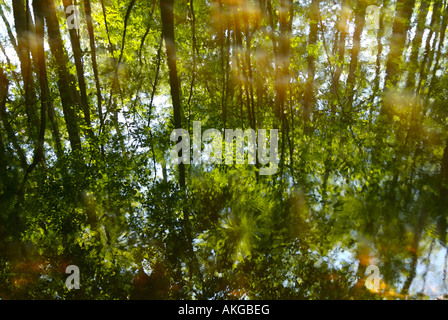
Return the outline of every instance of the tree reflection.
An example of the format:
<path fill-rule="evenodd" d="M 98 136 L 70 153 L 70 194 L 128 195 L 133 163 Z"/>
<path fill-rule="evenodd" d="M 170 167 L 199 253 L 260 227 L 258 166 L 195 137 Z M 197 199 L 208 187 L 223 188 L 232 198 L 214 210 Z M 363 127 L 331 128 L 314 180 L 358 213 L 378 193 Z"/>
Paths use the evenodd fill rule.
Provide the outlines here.
<path fill-rule="evenodd" d="M 446 30 L 448 22 L 448 5 L 446 0 L 240 0 L 138 1 L 99 0 L 91 1 L 17 0 L 0 2 L 0 299 L 445 299 L 448 293 L 447 280 L 448 145 L 447 122 L 448 91 Z M 253 161 L 172 164 L 170 133 L 177 129 L 191 134 L 199 121 L 201 130 L 224 136 L 225 130 L 278 130 L 278 148 L 269 149 L 269 160 L 278 152 L 278 169 L 274 175 L 264 175 L 265 164 L 259 153 Z M 80 267 L 81 289 L 68 290 L 65 286 L 67 265 Z M 79 29 L 69 27 L 64 10 L 79 6 Z M 182 151 L 186 159 L 196 159 L 205 144 Z M 223 140 L 222 159 L 228 151 Z"/>

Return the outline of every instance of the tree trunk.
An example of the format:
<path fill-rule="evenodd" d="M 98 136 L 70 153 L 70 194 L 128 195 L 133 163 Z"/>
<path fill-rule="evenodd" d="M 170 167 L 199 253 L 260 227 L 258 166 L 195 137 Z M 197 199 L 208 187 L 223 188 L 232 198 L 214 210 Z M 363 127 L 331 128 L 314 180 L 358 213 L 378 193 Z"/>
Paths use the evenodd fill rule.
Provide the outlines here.
<path fill-rule="evenodd" d="M 98 71 L 96 56 L 96 48 L 95 41 L 94 32 L 91 13 L 91 9 L 90 0 L 84 0 L 84 10 L 86 17 L 87 28 L 89 35 L 90 46 L 92 65 L 94 75 L 96 90 L 98 110 L 98 115 L 100 120 L 100 124 L 104 123 L 103 122 L 102 107 L 102 97 Z"/>
<path fill-rule="evenodd" d="M 415 36 L 412 42 L 412 46 L 406 83 L 406 90 L 413 90 L 414 86 L 415 86 L 416 76 L 418 68 L 418 58 L 420 49 L 422 45 L 422 41 L 423 35 L 425 29 L 426 21 L 428 10 L 430 4 L 430 0 L 421 0 L 421 3 L 417 20 L 417 26 Z"/>
<path fill-rule="evenodd" d="M 374 93 L 376 96 L 379 91 L 380 87 L 380 79 L 382 60 L 383 47 L 382 40 L 384 36 L 385 14 L 385 9 L 389 4 L 389 0 L 383 0 L 382 2 L 382 6 L 380 10 L 379 25 L 379 27 L 377 35 L 377 47 L 378 47 L 377 51 L 376 62 L 375 72 Z"/>
<path fill-rule="evenodd" d="M 338 36 L 335 45 L 337 55 L 337 59 L 335 71 L 334 76 L 332 80 L 331 95 L 331 99 L 330 103 L 331 107 L 331 116 L 334 117 L 336 110 L 336 104 L 340 103 L 338 95 L 340 78 L 343 69 L 343 65 L 345 60 L 345 45 L 347 34 L 347 26 L 348 16 L 349 10 L 347 0 L 343 0 L 341 6 L 341 11 L 339 19 L 337 25 Z"/>
<path fill-rule="evenodd" d="M 37 137 L 38 133 L 37 133 L 39 125 L 37 112 L 36 112 L 34 107 L 35 103 L 35 93 L 32 76 L 32 67 L 30 53 L 31 46 L 30 43 L 30 24 L 27 3 L 23 0 L 15 0 L 12 2 L 13 6 L 15 26 L 17 37 L 18 56 L 21 64 L 21 71 L 24 85 L 25 99 L 25 109 L 27 116 L 30 136 L 34 141 Z"/>
<path fill-rule="evenodd" d="M 191 116 L 191 103 L 194 91 L 195 82 L 196 80 L 196 44 L 196 18 L 194 8 L 194 1 L 190 0 L 190 7 L 189 7 L 191 15 L 191 19 L 192 41 L 192 46 L 191 50 L 192 60 L 192 73 L 191 77 L 190 90 L 187 104 L 188 106 L 188 127 L 187 125 L 188 130 L 190 130 Z M 222 34 L 220 34 L 221 38 Z"/>
<path fill-rule="evenodd" d="M 423 208 L 421 212 L 420 212 L 418 220 L 416 224 L 415 229 L 414 237 L 412 245 L 411 262 L 409 275 L 404 284 L 402 290 L 402 294 L 408 294 L 411 285 L 416 275 L 416 271 L 419 255 L 419 244 L 422 237 L 423 232 L 427 217 L 427 211 Z"/>
<path fill-rule="evenodd" d="M 33 0 L 33 6 L 35 18 L 35 39 L 34 41 L 36 50 L 38 70 L 39 77 L 40 91 L 41 115 L 41 124 L 38 143 L 36 147 L 35 154 L 32 166 L 36 166 L 39 161 L 44 159 L 44 141 L 46 125 L 46 118 L 50 105 L 50 98 L 45 59 L 44 42 L 44 16 L 41 10 L 43 7 L 42 0 Z M 57 150 L 58 155 L 60 156 L 60 150 Z"/>
<path fill-rule="evenodd" d="M 422 88 L 424 88 L 431 67 L 434 54 L 434 49 L 431 48 L 431 41 L 434 35 L 434 47 L 435 45 L 438 31 L 441 12 L 440 13 L 441 5 L 441 1 L 435 1 L 433 8 L 433 13 L 431 19 L 430 27 L 430 31 L 426 41 L 424 57 L 423 58 L 420 69 L 420 75 L 417 87 L 417 93 L 421 93 Z M 425 87 L 425 91 L 427 92 Z"/>
<path fill-rule="evenodd" d="M 73 51 L 73 53 L 77 75 L 81 101 L 81 105 L 84 115 L 85 121 L 91 137 L 93 134 L 91 127 L 91 123 L 90 108 L 88 100 L 86 85 L 84 74 L 84 68 L 82 60 L 82 51 L 79 36 L 75 28 L 69 28 L 69 32 L 71 44 Z M 72 6 L 73 4 L 72 0 L 63 0 L 64 7 L 66 14 L 67 18 L 74 13 L 67 12 L 67 7 Z"/>
<path fill-rule="evenodd" d="M 397 84 L 400 79 L 403 59 L 402 58 L 408 30 L 410 25 L 410 21 L 413 11 L 415 3 L 415 0 L 398 0 L 396 6 L 395 17 L 393 25 L 392 35 L 390 41 L 390 49 L 387 60 L 386 67 L 385 86 L 385 90 L 396 87 Z"/>
<path fill-rule="evenodd" d="M 182 115 L 180 93 L 180 86 L 177 71 L 177 64 L 176 60 L 177 58 L 174 31 L 174 14 L 173 12 L 174 0 L 160 0 L 162 27 L 162 33 L 165 43 L 166 48 L 167 62 L 169 70 L 169 78 L 171 94 L 173 106 L 173 116 L 175 129 L 182 129 Z M 179 163 L 179 182 L 182 189 L 185 187 L 185 168 L 183 163 Z"/>
<path fill-rule="evenodd" d="M 309 124 L 313 110 L 314 102 L 315 104 L 314 89 L 315 65 L 316 56 L 314 51 L 317 42 L 318 34 L 319 10 L 319 0 L 312 0 L 309 10 L 310 28 L 309 36 L 308 41 L 307 72 L 307 78 L 305 92 L 304 97 L 303 120 L 304 120 L 305 132 L 309 134 Z"/>
<path fill-rule="evenodd" d="M 439 237 L 440 241 L 446 246 L 447 230 L 447 223 L 448 201 L 448 139 L 446 139 L 445 146 L 443 156 L 441 164 L 440 178 L 439 187 L 439 199 L 438 212 L 439 210 L 437 224 Z"/>
<path fill-rule="evenodd" d="M 27 166 L 27 162 L 24 151 L 20 145 L 19 141 L 15 135 L 14 129 L 10 125 L 6 109 L 7 95 L 8 97 L 9 82 L 0 65 L 0 118 L 6 131 L 7 137 L 11 141 L 14 148 L 17 153 L 22 169 L 26 170 Z"/>
<path fill-rule="evenodd" d="M 77 117 L 75 108 L 78 104 L 76 97 L 77 94 L 73 75 L 69 72 L 68 67 L 69 61 L 63 46 L 59 25 L 53 0 L 46 0 L 47 4 L 42 10 L 45 12 L 45 17 L 46 18 L 50 49 L 57 65 L 58 85 L 66 125 L 71 147 L 73 151 L 77 151 L 81 150 L 81 143 Z"/>
<path fill-rule="evenodd" d="M 345 110 L 343 110 L 344 115 L 347 116 L 347 114 L 351 109 L 353 102 L 355 92 L 356 80 L 356 73 L 358 69 L 358 58 L 361 47 L 361 35 L 364 27 L 366 10 L 367 6 L 367 2 L 362 1 L 358 1 L 357 3 L 355 21 L 355 29 L 353 37 L 353 46 L 351 52 L 350 62 L 349 69 L 349 73 L 347 79 L 347 100 L 345 104 Z"/>
<path fill-rule="evenodd" d="M 176 129 L 180 129 L 182 126 L 182 115 L 180 93 L 180 84 L 178 79 L 176 58 L 176 46 L 174 32 L 174 0 L 160 0 L 162 27 L 162 35 L 165 41 L 167 57 L 167 62 L 169 70 L 169 77 L 172 101 L 173 105 L 174 124 Z M 193 248 L 193 240 L 190 219 L 189 209 L 186 206 L 183 210 L 184 218 L 184 224 L 186 240 L 186 246 L 189 253 L 189 261 L 190 281 L 195 274 L 201 279 L 201 273 L 195 255 Z M 182 162 L 179 165 L 179 177 L 180 187 L 183 193 L 186 187 L 185 178 L 185 168 Z"/>
<path fill-rule="evenodd" d="M 12 32 L 10 25 L 6 17 L 5 16 L 2 8 L 0 4 L 0 16 L 1 16 L 6 28 L 9 38 L 11 43 L 18 55 L 20 54 L 18 50 L 16 38 Z"/>
<path fill-rule="evenodd" d="M 435 63 L 433 70 L 431 79 L 431 83 L 429 87 L 429 92 L 428 96 L 431 96 L 431 94 L 435 88 L 438 81 L 438 76 L 437 78 L 436 73 L 439 69 L 440 65 L 441 51 L 443 47 L 444 41 L 445 43 L 445 38 L 448 21 L 448 6 L 446 2 L 445 3 L 445 9 L 443 13 L 443 19 L 441 24 L 440 33 L 440 40 L 439 40 L 436 52 Z"/>

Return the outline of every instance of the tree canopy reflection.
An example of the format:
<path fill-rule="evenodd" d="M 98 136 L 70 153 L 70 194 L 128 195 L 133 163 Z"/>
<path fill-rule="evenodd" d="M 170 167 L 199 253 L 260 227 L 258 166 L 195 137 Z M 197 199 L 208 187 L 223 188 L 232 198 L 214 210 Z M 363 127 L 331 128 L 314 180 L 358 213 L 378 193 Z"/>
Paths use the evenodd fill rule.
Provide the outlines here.
<path fill-rule="evenodd" d="M 448 91 L 446 30 L 448 21 L 447 0 L 162 0 L 158 1 L 72 0 L 0 1 L 0 299 L 444 299 L 448 293 L 447 282 L 448 145 L 447 120 Z M 180 128 L 192 133 L 194 121 L 200 121 L 203 129 L 278 130 L 278 171 L 273 175 L 260 175 L 261 164 L 170 164 L 171 132 Z M 78 265 L 81 275 L 79 291 L 65 288 L 68 265 Z M 378 290 L 365 285 L 373 266 L 380 274 Z M 74 9 L 79 11 L 79 28 L 72 26 Z"/>

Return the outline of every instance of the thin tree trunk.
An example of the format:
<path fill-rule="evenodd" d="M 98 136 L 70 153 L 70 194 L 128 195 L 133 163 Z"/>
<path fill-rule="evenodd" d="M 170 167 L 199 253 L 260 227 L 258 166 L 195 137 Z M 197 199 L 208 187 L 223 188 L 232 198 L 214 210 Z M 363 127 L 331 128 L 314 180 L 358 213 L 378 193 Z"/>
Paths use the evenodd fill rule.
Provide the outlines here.
<path fill-rule="evenodd" d="M 18 54 L 21 66 L 21 71 L 24 85 L 25 99 L 25 109 L 27 116 L 30 136 L 34 141 L 38 135 L 37 131 L 39 126 L 37 113 L 34 108 L 35 102 L 35 93 L 32 76 L 32 67 L 30 53 L 30 30 L 29 26 L 30 22 L 28 18 L 28 10 L 27 3 L 23 0 L 14 0 L 13 3 L 14 18 L 17 37 Z"/>
<path fill-rule="evenodd" d="M 43 117 L 42 111 L 47 113 L 52 127 L 52 133 L 56 147 L 56 154 L 59 160 L 63 155 L 63 147 L 62 149 L 60 134 L 55 113 L 52 105 L 52 101 L 50 96 L 50 92 L 46 67 L 44 44 L 44 13 L 42 9 L 45 5 L 44 1 L 40 0 L 34 0 L 33 5 L 35 24 L 35 38 L 38 73 L 39 73 L 39 80 L 41 95 L 40 94 L 41 108 L 41 117 Z M 40 140 L 43 141 L 44 128 L 41 127 L 41 135 Z M 44 117 L 41 121 L 41 125 L 45 127 Z M 39 147 L 43 148 L 43 145 Z"/>
<path fill-rule="evenodd" d="M 88 100 L 86 85 L 84 74 L 84 68 L 82 60 L 82 51 L 79 36 L 75 28 L 69 28 L 69 32 L 71 44 L 73 51 L 73 53 L 77 75 L 81 101 L 81 106 L 83 111 L 86 124 L 91 137 L 93 136 L 93 132 L 91 128 L 91 124 L 90 107 Z M 67 18 L 73 13 L 67 12 L 67 7 L 72 6 L 73 4 L 72 0 L 63 0 L 63 2 Z"/>
<path fill-rule="evenodd" d="M 244 33 L 246 41 L 245 60 L 246 74 L 245 74 L 247 93 L 247 102 L 250 125 L 251 129 L 256 129 L 257 125 L 257 122 L 255 114 L 255 103 L 253 82 L 254 82 L 251 57 L 251 49 L 252 33 L 256 31 L 258 26 L 255 20 L 253 26 L 252 32 L 249 27 L 250 23 L 250 19 L 248 14 L 248 10 L 247 3 L 243 1 L 242 10 L 242 16 L 244 24 Z"/>
<path fill-rule="evenodd" d="M 191 19 L 192 39 L 192 46 L 191 50 L 192 54 L 192 73 L 190 86 L 190 90 L 187 104 L 188 108 L 188 125 L 187 127 L 189 131 L 190 129 L 191 107 L 191 103 L 194 91 L 195 82 L 196 78 L 196 20 L 194 8 L 194 1 L 190 0 L 190 7 L 189 7 L 191 15 Z"/>
<path fill-rule="evenodd" d="M 167 1 L 160 0 L 162 24 L 162 32 L 166 48 L 167 62 L 169 70 L 169 78 L 173 108 L 174 125 L 176 129 L 182 129 L 182 115 L 180 93 L 180 86 L 177 71 L 177 63 L 176 61 L 177 57 L 174 30 L 174 16 L 173 12 L 174 0 L 165 0 Z M 185 168 L 183 163 L 179 163 L 179 182 L 182 189 L 185 187 Z"/>
<path fill-rule="evenodd" d="M 420 213 L 419 218 L 416 224 L 413 243 L 412 244 L 412 249 L 410 270 L 409 275 L 404 284 L 402 290 L 402 294 L 408 295 L 409 289 L 416 275 L 416 271 L 419 254 L 419 245 L 422 235 L 424 228 L 425 223 L 428 215 L 426 210 L 422 209 Z"/>
<path fill-rule="evenodd" d="M 387 58 L 385 82 L 385 91 L 395 87 L 400 79 L 403 59 L 402 58 L 411 18 L 416 0 L 398 0 L 396 6 L 395 17 L 393 25 L 392 34 L 390 41 L 390 50 Z"/>
<path fill-rule="evenodd" d="M 438 26 L 440 19 L 441 14 L 440 10 L 442 5 L 441 1 L 435 1 L 433 8 L 433 13 L 431 19 L 430 28 L 429 26 L 430 31 L 426 41 L 425 51 L 423 59 L 421 64 L 420 71 L 420 75 L 419 80 L 417 86 L 417 93 L 421 93 L 422 90 L 425 86 L 427 79 L 432 63 L 434 55 L 434 49 L 431 48 L 431 41 L 434 36 L 434 44 L 435 46 L 438 30 Z"/>
<path fill-rule="evenodd" d="M 62 158 L 64 151 L 64 149 L 61 143 L 61 136 L 59 128 L 58 120 L 51 100 L 50 100 L 48 108 L 48 118 L 51 124 L 51 128 L 53 137 L 56 147 L 56 153 L 58 156 L 58 158 Z"/>
<path fill-rule="evenodd" d="M 96 54 L 96 49 L 94 33 L 93 25 L 92 21 L 91 8 L 90 0 L 84 0 L 84 10 L 86 17 L 87 28 L 89 36 L 91 57 L 92 67 L 95 81 L 97 102 L 97 109 L 98 115 L 100 122 L 100 128 L 104 128 L 104 121 L 102 109 L 102 102 L 103 102 L 100 83 L 97 63 Z M 101 151 L 104 156 L 104 146 L 101 142 Z"/>
<path fill-rule="evenodd" d="M 161 39 L 159 47 L 157 53 L 157 60 L 156 67 L 155 76 L 152 88 L 148 115 L 148 126 L 149 128 L 152 116 L 152 112 L 153 102 L 157 87 L 158 83 L 159 76 L 161 63 L 161 53 L 162 49 L 163 39 Z"/>
<path fill-rule="evenodd" d="M 9 58 L 5 49 L 5 48 L 1 42 L 0 43 L 0 50 L 3 54 L 5 56 L 6 62 L 7 65 L 9 70 L 13 70 L 14 69 L 10 59 Z M 21 85 L 21 82 L 19 76 L 14 72 L 12 76 L 14 79 L 16 86 L 20 92 L 20 93 L 23 97 L 24 94 L 24 91 Z"/>
<path fill-rule="evenodd" d="M 148 125 L 150 137 L 151 149 L 153 159 L 154 173 L 154 181 L 156 181 L 157 174 L 156 163 L 156 155 L 154 149 L 154 141 L 152 132 L 150 127 L 152 115 L 153 102 L 154 98 L 157 88 L 160 70 L 161 62 L 161 54 L 163 42 L 163 37 L 161 37 L 160 42 L 160 44 L 157 52 L 157 56 L 156 71 L 154 80 L 152 88 L 151 96 L 148 113 Z"/>
<path fill-rule="evenodd" d="M 447 234 L 447 223 L 448 201 L 448 139 L 446 139 L 445 146 L 443 156 L 441 163 L 440 179 L 439 184 L 439 191 L 438 212 L 437 225 L 439 237 L 439 241 L 446 246 Z"/>
<path fill-rule="evenodd" d="M 420 49 L 422 45 L 422 41 L 423 35 L 425 28 L 426 22 L 426 18 L 428 10 L 430 4 L 430 0 L 421 0 L 421 3 L 417 20 L 417 26 L 415 36 L 412 42 L 412 46 L 411 53 L 409 61 L 409 65 L 407 78 L 406 85 L 407 90 L 411 90 L 414 88 L 416 80 L 416 76 L 418 68 L 418 58 Z"/>
<path fill-rule="evenodd" d="M 131 0 L 131 1 L 126 12 L 125 17 L 123 31 L 122 40 L 122 44 L 119 58 L 118 63 L 119 65 L 122 61 L 122 57 L 123 57 L 126 40 L 126 37 L 127 27 L 131 11 L 132 11 L 133 7 L 135 4 L 136 0 Z"/>
<path fill-rule="evenodd" d="M 12 32 L 10 25 L 4 14 L 2 6 L 0 4 L 0 15 L 6 27 L 9 38 L 11 43 L 18 55 L 19 55 L 19 53 L 16 39 L 13 33 Z"/>
<path fill-rule="evenodd" d="M 430 268 L 431 262 L 431 256 L 434 248 L 435 240 L 436 239 L 432 239 L 431 242 L 429 249 L 427 260 L 426 269 L 423 275 L 422 274 L 423 281 L 421 293 L 423 296 L 426 288 L 426 284 L 428 272 Z"/>
<path fill-rule="evenodd" d="M 39 161 L 39 160 L 44 158 L 43 147 L 46 125 L 46 119 L 48 111 L 50 108 L 50 98 L 48 81 L 46 67 L 44 45 L 44 15 L 41 9 L 46 4 L 41 0 L 33 0 L 33 5 L 35 20 L 35 41 L 37 57 L 38 72 L 39 76 L 40 92 L 41 114 L 41 126 L 39 136 L 39 142 L 35 152 L 35 157 L 32 165 L 36 165 Z M 56 150 L 59 157 L 61 156 L 61 150 Z"/>
<path fill-rule="evenodd" d="M 151 24 L 153 17 L 154 10 L 155 8 L 156 3 L 154 0 L 150 15 L 148 19 L 147 27 L 143 36 L 140 43 L 140 47 L 138 52 L 139 63 L 141 64 L 142 62 L 141 55 L 146 38 L 151 30 Z"/>
<path fill-rule="evenodd" d="M 53 0 L 46 0 L 47 4 L 44 9 L 48 33 L 50 49 L 57 65 L 58 85 L 67 130 L 71 147 L 73 151 L 77 151 L 81 150 L 80 132 L 75 108 L 78 104 L 76 97 L 76 91 L 73 74 L 72 76 L 68 69 L 69 60 L 64 49 L 58 21 Z"/>
<path fill-rule="evenodd" d="M 227 65 L 226 61 L 227 57 L 224 50 L 225 44 L 224 40 L 226 36 L 225 35 L 225 22 L 228 20 L 224 18 L 220 21 L 219 28 L 219 44 L 220 48 L 221 68 L 222 75 L 221 104 L 221 109 L 223 125 L 224 129 L 226 128 L 227 116 L 227 108 L 226 104 L 227 94 Z M 218 0 L 218 3 L 221 17 L 222 16 L 223 18 L 225 14 L 223 10 L 223 4 L 221 0 Z"/>
<path fill-rule="evenodd" d="M 26 169 L 28 165 L 26 160 L 25 153 L 20 144 L 11 125 L 10 125 L 6 109 L 7 95 L 8 97 L 9 82 L 0 65 L 0 118 L 3 123 L 8 138 L 11 142 L 14 148 L 17 153 L 22 169 Z"/>
<path fill-rule="evenodd" d="M 347 100 L 345 104 L 345 110 L 343 110 L 344 115 L 347 116 L 347 113 L 350 111 L 353 104 L 354 97 L 356 84 L 356 73 L 358 69 L 358 57 L 360 52 L 361 46 L 361 36 L 364 26 L 365 22 L 365 18 L 367 3 L 363 1 L 359 1 L 357 4 L 355 20 L 355 29 L 353 37 L 353 46 L 351 52 L 350 62 L 349 69 L 349 73 L 347 79 Z"/>
<path fill-rule="evenodd" d="M 440 40 L 439 40 L 436 52 L 435 64 L 433 70 L 431 79 L 431 83 L 429 87 L 429 92 L 428 96 L 431 96 L 431 93 L 435 91 L 434 90 L 438 81 L 438 76 L 437 78 L 436 74 L 439 69 L 440 65 L 440 58 L 442 54 L 441 51 L 443 47 L 444 41 L 445 43 L 445 38 L 448 21 L 448 5 L 445 1 L 445 9 L 443 13 L 443 19 L 441 24 L 440 33 Z"/>
<path fill-rule="evenodd" d="M 281 122 L 282 142 L 281 146 L 280 169 L 280 180 L 283 176 L 285 159 L 286 143 L 289 142 L 289 124 L 285 110 L 286 100 L 288 90 L 290 90 L 290 40 L 292 31 L 293 3 L 291 0 L 280 0 L 279 16 L 280 36 L 278 43 L 278 56 L 280 60 L 278 65 L 280 69 L 279 72 L 280 76 L 279 91 L 278 110 Z M 289 150 L 291 150 L 291 144 L 289 144 Z"/>
<path fill-rule="evenodd" d="M 111 55 L 114 59 L 114 46 L 111 41 L 110 35 L 107 18 L 106 14 L 106 10 L 104 2 L 104 0 L 101 0 L 101 4 L 104 21 L 106 32 L 108 38 L 109 48 L 108 48 Z"/>
<path fill-rule="evenodd" d="M 174 0 L 160 0 L 162 27 L 162 34 L 165 42 L 167 58 L 167 62 L 169 70 L 169 77 L 172 101 L 173 105 L 174 125 L 176 129 L 182 128 L 182 115 L 180 93 L 180 83 L 178 79 L 176 57 L 177 59 L 174 29 Z M 190 220 L 190 216 L 188 208 L 183 209 L 186 240 L 187 241 L 186 245 L 189 252 L 189 260 L 190 280 L 196 274 L 201 280 L 202 276 L 193 249 L 193 240 Z M 185 168 L 182 162 L 179 165 L 179 182 L 181 190 L 184 191 L 186 186 L 185 177 Z"/>
<path fill-rule="evenodd" d="M 310 131 L 309 124 L 313 110 L 314 102 L 315 104 L 314 91 L 315 63 L 316 58 L 314 48 L 317 42 L 318 34 L 319 8 L 319 0 L 312 0 L 309 10 L 310 28 L 308 43 L 307 70 L 307 76 L 305 92 L 304 96 L 303 117 L 305 129 L 306 134 Z"/>
<path fill-rule="evenodd" d="M 345 61 L 345 53 L 347 32 L 348 10 L 348 5 L 347 0 L 343 0 L 341 4 L 341 12 L 337 24 L 338 37 L 336 39 L 334 47 L 336 48 L 337 55 L 337 59 L 335 71 L 334 76 L 332 80 L 331 95 L 331 115 L 333 118 L 336 112 L 336 107 L 338 103 L 340 103 L 338 96 L 339 88 L 340 77 L 342 73 L 344 61 Z"/>
<path fill-rule="evenodd" d="M 377 33 L 377 48 L 378 46 L 376 60 L 375 75 L 374 90 L 373 95 L 377 97 L 380 87 L 380 79 L 382 60 L 383 47 L 382 40 L 384 36 L 385 16 L 385 9 L 389 4 L 389 0 L 384 0 L 381 7 L 380 12 L 379 23 L 379 27 Z M 369 114 L 372 115 L 372 109 Z"/>
<path fill-rule="evenodd" d="M 235 7 L 233 8 L 234 38 L 233 49 L 236 65 L 236 69 L 239 88 L 238 93 L 238 101 L 240 108 L 241 127 L 244 128 L 244 116 L 243 107 L 244 103 L 243 100 L 243 92 L 244 88 L 243 87 L 244 83 L 242 81 L 245 75 L 244 60 L 241 56 L 243 49 L 242 39 L 241 22 L 241 15 L 239 9 Z"/>

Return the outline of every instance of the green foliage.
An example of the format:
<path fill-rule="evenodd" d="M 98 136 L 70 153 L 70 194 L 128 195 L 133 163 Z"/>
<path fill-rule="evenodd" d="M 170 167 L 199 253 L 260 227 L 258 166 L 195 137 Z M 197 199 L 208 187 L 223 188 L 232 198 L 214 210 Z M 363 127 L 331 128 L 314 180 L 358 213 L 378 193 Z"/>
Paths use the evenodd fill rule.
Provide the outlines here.
<path fill-rule="evenodd" d="M 79 34 L 88 102 L 87 113 L 78 96 L 83 89 L 76 70 L 74 49 L 59 1 L 47 0 L 41 6 L 56 3 L 59 26 L 70 65 L 63 66 L 57 52 L 49 49 L 50 19 L 45 16 L 44 58 L 50 104 L 40 100 L 46 87 L 40 75 L 33 30 L 30 38 L 20 37 L 19 4 L 1 0 L 0 76 L 0 299 L 377 299 L 432 298 L 443 295 L 446 269 L 446 238 L 448 203 L 448 163 L 446 46 L 447 4 L 445 0 L 429 11 L 428 23 L 408 26 L 400 21 L 409 14 L 414 18 L 420 13 L 421 3 L 401 0 L 375 2 L 380 8 L 382 30 L 368 30 L 355 18 L 369 2 L 357 1 L 173 1 L 177 76 L 179 81 L 182 127 L 192 133 L 193 121 L 202 121 L 202 129 L 279 129 L 279 169 L 274 176 L 259 176 L 259 165 L 185 165 L 186 183 L 182 187 L 180 167 L 170 164 L 170 135 L 175 126 L 172 104 L 173 84 L 166 43 L 162 42 L 162 25 L 159 1 L 91 0 L 93 33 L 89 34 L 84 4 L 79 1 L 81 24 Z M 381 289 L 375 293 L 364 287 L 367 266 L 378 265 L 382 276 Z M 81 290 L 68 290 L 65 285 L 67 265 L 79 266 Z M 75 149 L 68 129 L 76 120 L 81 147 Z M 62 86 L 73 99 L 64 106 Z M 65 84 L 59 71 L 64 66 L 70 76 Z M 415 61 L 409 61 L 412 48 L 420 48 Z M 318 15 L 310 17 L 310 6 L 317 5 Z M 311 106 L 310 118 L 305 117 L 304 106 Z M 351 10 L 343 21 L 343 6 Z M 359 28 L 361 35 L 357 41 L 353 31 Z M 30 121 L 34 111 L 39 121 Z M 428 270 L 437 270 L 431 280 Z M 317 25 L 317 36 L 309 33 Z"/>

